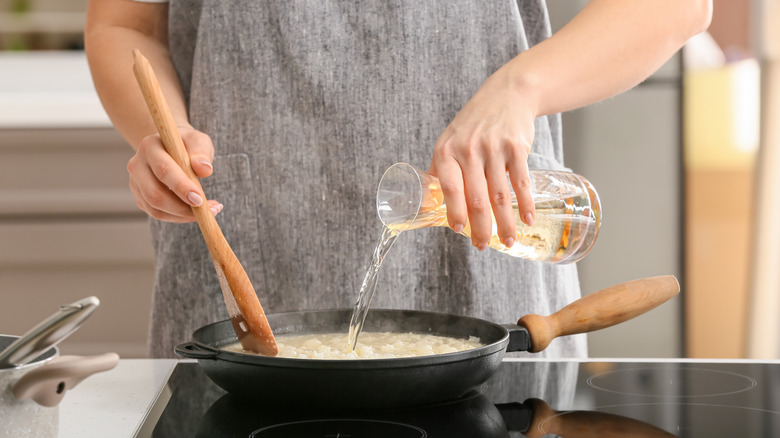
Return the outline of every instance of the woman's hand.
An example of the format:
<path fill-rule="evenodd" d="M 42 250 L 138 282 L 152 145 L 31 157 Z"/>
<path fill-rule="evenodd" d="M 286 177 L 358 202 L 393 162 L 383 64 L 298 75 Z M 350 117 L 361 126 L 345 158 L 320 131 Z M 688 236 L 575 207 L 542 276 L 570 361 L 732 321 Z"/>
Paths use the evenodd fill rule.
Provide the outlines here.
<path fill-rule="evenodd" d="M 202 190 L 192 181 L 187 176 L 166 151 L 159 136 L 155 134 L 144 137 L 137 146 L 135 155 L 129 160 L 127 168 L 130 176 L 129 185 L 138 206 L 153 218 L 165 221 L 181 223 L 195 221 L 191 206 L 201 206 L 206 201 L 215 215 L 224 207 L 215 200 L 206 200 Z M 188 126 L 178 128 L 190 156 L 192 169 L 199 178 L 209 177 L 213 171 L 212 163 L 214 155 L 212 142 L 209 136 Z"/>
<path fill-rule="evenodd" d="M 512 203 L 511 188 L 515 192 L 521 220 L 530 226 L 533 222 L 535 210 L 530 190 L 530 183 L 527 159 L 533 143 L 536 108 L 531 98 L 515 86 L 510 73 L 510 65 L 505 65 L 490 77 L 460 111 L 438 139 L 434 149 L 430 172 L 439 178 L 447 207 L 448 221 L 454 232 L 461 232 L 468 221 L 473 245 L 481 250 L 486 249 L 492 235 L 492 212 L 496 220 L 498 237 L 505 246 L 510 247 L 514 244 L 517 231 Z"/>

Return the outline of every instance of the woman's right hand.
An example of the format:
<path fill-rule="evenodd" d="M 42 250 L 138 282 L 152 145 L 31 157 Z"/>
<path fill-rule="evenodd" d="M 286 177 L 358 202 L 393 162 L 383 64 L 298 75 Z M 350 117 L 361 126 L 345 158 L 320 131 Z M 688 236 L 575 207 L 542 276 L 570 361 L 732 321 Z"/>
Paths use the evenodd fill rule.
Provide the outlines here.
<path fill-rule="evenodd" d="M 215 200 L 206 200 L 201 188 L 189 178 L 166 151 L 159 135 L 155 134 L 144 137 L 137 146 L 135 155 L 129 160 L 127 167 L 129 174 L 129 185 L 138 206 L 150 216 L 159 220 L 178 223 L 194 222 L 195 220 L 191 207 L 200 205 L 207 202 L 213 214 L 219 213 L 224 206 Z M 210 176 L 213 171 L 212 163 L 214 155 L 213 143 L 208 135 L 189 126 L 179 128 L 183 142 L 189 153 L 191 166 L 198 177 L 203 178 Z"/>

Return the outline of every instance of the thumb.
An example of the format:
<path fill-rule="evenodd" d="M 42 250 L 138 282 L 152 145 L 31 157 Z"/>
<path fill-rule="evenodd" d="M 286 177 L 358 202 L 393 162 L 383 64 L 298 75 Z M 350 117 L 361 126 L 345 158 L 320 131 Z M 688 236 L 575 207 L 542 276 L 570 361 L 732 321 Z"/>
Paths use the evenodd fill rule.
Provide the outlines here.
<path fill-rule="evenodd" d="M 212 162 L 214 157 L 214 150 L 211 138 L 206 134 L 193 128 L 181 128 L 180 131 L 182 139 L 189 154 L 192 167 L 198 177 L 202 178 L 210 176 L 213 172 Z"/>

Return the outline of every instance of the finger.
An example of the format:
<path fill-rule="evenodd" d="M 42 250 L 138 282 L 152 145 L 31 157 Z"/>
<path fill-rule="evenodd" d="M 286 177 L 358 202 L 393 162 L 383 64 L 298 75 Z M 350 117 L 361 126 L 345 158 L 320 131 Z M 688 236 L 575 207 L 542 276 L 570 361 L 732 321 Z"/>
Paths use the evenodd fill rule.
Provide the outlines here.
<path fill-rule="evenodd" d="M 181 131 L 181 136 L 190 157 L 190 162 L 193 169 L 198 177 L 202 178 L 210 176 L 213 172 L 213 167 L 212 163 L 214 158 L 214 150 L 211 138 L 205 133 L 192 129 L 183 128 Z"/>
<path fill-rule="evenodd" d="M 496 231 L 498 236 L 503 244 L 508 247 L 513 246 L 516 236 L 515 214 L 512 207 L 513 199 L 513 194 L 510 188 L 510 184 L 507 177 L 506 164 L 503 159 L 491 159 L 486 165 L 486 176 L 489 195 L 496 224 Z"/>
<path fill-rule="evenodd" d="M 194 219 L 189 204 L 185 203 L 179 198 L 166 186 L 159 180 L 152 170 L 149 163 L 149 156 L 162 149 L 159 137 L 155 138 L 151 137 L 142 141 L 137 152 L 128 162 L 127 168 L 130 180 L 130 187 L 140 207 L 153 217 L 160 219 L 164 216 L 166 220 L 171 220 L 170 216 L 184 217 L 186 221 Z"/>
<path fill-rule="evenodd" d="M 176 197 L 171 194 L 163 185 L 160 189 L 160 195 L 162 198 L 167 190 L 169 199 L 168 201 L 151 200 L 151 202 L 144 196 L 138 184 L 131 180 L 130 189 L 139 208 L 153 218 L 164 221 L 178 223 L 183 223 L 194 222 L 196 219 L 193 213 L 192 208 L 183 203 Z M 224 206 L 216 200 L 208 200 L 208 205 L 212 214 L 217 215 L 223 210 Z M 169 207 L 159 208 L 153 206 L 152 203 L 159 203 Z M 182 205 L 181 209 L 170 209 L 170 205 Z"/>
<path fill-rule="evenodd" d="M 151 195 L 159 195 L 149 183 L 155 178 L 166 187 L 172 191 L 181 201 L 190 206 L 200 206 L 204 202 L 205 197 L 199 184 L 191 179 L 165 150 L 158 136 L 152 136 L 143 140 L 138 153 L 154 175 L 154 178 L 143 178 L 148 184 L 142 188 L 150 189 L 142 191 L 147 199 Z"/>
<path fill-rule="evenodd" d="M 463 175 L 459 164 L 450 155 L 443 159 L 434 159 L 429 170 L 432 175 L 436 176 L 439 180 L 444 200 L 447 207 L 447 218 L 450 228 L 457 233 L 462 233 L 468 220 L 468 213 L 463 184 Z"/>
<path fill-rule="evenodd" d="M 218 214 L 223 210 L 224 206 L 220 203 L 215 200 L 210 200 L 208 201 L 210 210 L 215 217 Z"/>
<path fill-rule="evenodd" d="M 528 226 L 532 226 L 535 218 L 535 206 L 531 190 L 531 183 L 526 152 L 522 152 L 520 156 L 511 160 L 508 164 L 508 172 L 517 201 L 518 209 L 518 214 L 522 221 Z"/>
<path fill-rule="evenodd" d="M 467 205 L 469 222 L 471 230 L 471 236 L 474 246 L 481 250 L 486 249 L 492 235 L 493 223 L 488 185 L 485 174 L 484 164 L 473 159 L 471 163 L 462 164 L 462 170 L 464 177 L 464 191 Z"/>
<path fill-rule="evenodd" d="M 152 218 L 168 222 L 181 223 L 191 222 L 195 220 L 190 207 L 186 207 L 190 215 L 184 215 L 172 214 L 152 206 L 143 194 L 141 188 L 131 179 L 130 188 L 138 207 Z M 176 202 L 180 203 L 182 202 L 173 196 L 171 196 Z"/>
<path fill-rule="evenodd" d="M 186 222 L 194 220 L 191 206 L 182 201 L 166 186 L 156 179 L 151 170 L 147 166 L 146 171 L 135 170 L 131 175 L 131 189 L 136 197 L 137 201 L 141 201 L 142 209 L 156 219 L 170 220 L 171 216 L 183 218 L 175 222 Z"/>

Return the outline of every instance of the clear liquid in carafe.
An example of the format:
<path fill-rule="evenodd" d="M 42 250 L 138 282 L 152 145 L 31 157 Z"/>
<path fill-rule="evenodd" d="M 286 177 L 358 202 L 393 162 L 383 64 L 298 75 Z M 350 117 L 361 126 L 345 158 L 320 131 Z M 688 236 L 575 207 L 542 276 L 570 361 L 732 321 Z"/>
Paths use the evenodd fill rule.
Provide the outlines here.
<path fill-rule="evenodd" d="M 591 200 L 587 195 L 556 198 L 545 196 L 535 196 L 536 213 L 533 226 L 528 226 L 520 219 L 519 208 L 516 199 L 512 203 L 517 231 L 514 245 L 509 247 L 504 246 L 497 234 L 497 228 L 494 219 L 492 234 L 488 246 L 507 255 L 551 263 L 576 261 L 589 249 L 597 231 L 597 226 L 591 207 Z M 431 198 L 426 201 L 413 222 L 389 225 L 390 229 L 397 232 L 434 226 L 449 226 L 446 215 L 446 206 L 442 203 L 439 188 L 431 192 Z M 468 222 L 461 233 L 470 239 L 471 231 Z"/>

